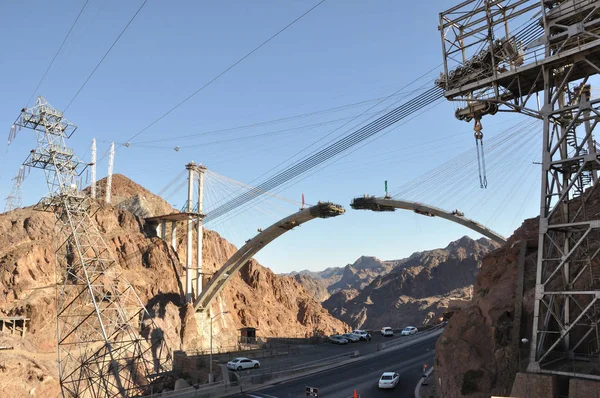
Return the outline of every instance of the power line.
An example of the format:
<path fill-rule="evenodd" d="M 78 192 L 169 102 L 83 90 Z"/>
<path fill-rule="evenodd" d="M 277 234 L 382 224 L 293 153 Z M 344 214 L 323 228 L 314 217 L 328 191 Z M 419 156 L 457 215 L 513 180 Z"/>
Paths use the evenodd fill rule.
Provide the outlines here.
<path fill-rule="evenodd" d="M 384 100 L 364 110 L 347 122 L 341 125 L 308 146 L 297 152 L 284 161 L 273 167 L 252 180 L 250 184 L 287 162 L 306 151 L 311 147 L 335 133 L 355 120 L 366 114 L 382 102 L 396 95 L 403 90 L 426 76 L 441 65 L 440 64 L 431 69 L 386 97 Z M 323 145 L 331 144 L 335 139 L 339 139 L 342 135 L 338 135 Z M 306 155 L 309 156 L 319 151 L 319 147 Z M 358 124 L 366 123 L 366 122 L 370 117 Z M 374 113 L 376 114 L 382 112 L 382 110 Z M 404 95 L 400 100 L 406 98 Z M 397 104 L 399 100 L 394 103 Z"/>
<path fill-rule="evenodd" d="M 232 69 L 282 33 L 326 1 L 327 0 L 321 0 L 315 5 L 296 18 L 260 44 L 224 70 L 177 104 L 127 140 L 128 143 L 140 135 L 188 101 L 200 92 L 209 86 Z M 123 146 L 125 144 L 121 144 L 119 147 Z"/>
<path fill-rule="evenodd" d="M 427 111 L 432 108 L 425 106 L 421 111 L 410 118 L 403 121 L 392 129 L 387 130 L 385 133 L 374 137 L 374 139 L 369 142 L 364 142 L 359 146 L 339 157 L 329 164 L 330 165 L 321 164 L 320 167 L 316 167 L 300 179 L 295 181 L 293 184 L 289 184 L 290 180 L 279 185 L 273 192 L 281 192 L 289 187 L 309 178 L 313 175 L 319 172 L 325 168 L 333 164 L 359 150 L 363 147 L 400 127 L 410 121 L 420 116 L 423 112 Z M 218 222 L 215 224 L 211 223 L 211 219 L 207 222 L 207 226 L 210 222 L 211 228 L 215 225 L 219 225 L 223 220 L 227 220 L 233 218 L 251 208 L 247 206 L 241 206 L 234 209 L 226 215 L 218 218 Z M 438 100 L 434 100 L 430 105 L 436 106 L 441 103 L 434 104 Z M 254 195 L 257 197 L 260 195 Z M 259 204 L 265 201 L 263 200 Z"/>
<path fill-rule="evenodd" d="M 217 218 L 249 202 L 255 198 L 285 183 L 355 145 L 376 134 L 402 119 L 430 105 L 444 95 L 440 87 L 433 87 L 402 105 L 351 134 L 322 149 L 313 151 L 310 155 L 294 165 L 280 172 L 261 184 L 254 190 L 243 193 L 231 199 L 224 204 L 207 213 L 205 220 L 208 223 Z M 430 71 L 419 78 L 427 75 Z"/>
<path fill-rule="evenodd" d="M 80 10 L 77 16 L 63 40 L 40 80 L 27 101 L 25 106 L 28 106 L 31 101 L 44 80 L 59 54 L 70 35 L 73 29 L 77 23 L 81 16 L 84 10 L 89 2 L 89 0 L 86 0 L 84 4 Z"/>
<path fill-rule="evenodd" d="M 407 92 L 401 92 L 395 93 L 390 96 L 380 97 L 370 99 L 347 104 L 295 115 L 282 117 L 275 119 L 258 122 L 244 125 L 213 130 L 197 133 L 193 133 L 165 138 L 160 138 L 130 143 L 130 146 L 144 146 L 148 144 L 159 142 L 172 142 L 173 140 L 182 139 L 193 138 L 220 133 L 226 133 L 244 129 L 262 127 L 268 125 L 292 121 L 296 119 L 302 119 L 345 110 L 357 107 L 374 102 L 380 103 L 394 96 L 401 96 L 405 97 L 408 94 L 413 94 L 419 90 L 411 90 Z M 118 143 L 125 145 L 126 142 Z"/>
<path fill-rule="evenodd" d="M 109 48 L 105 53 L 81 86 L 73 97 L 64 109 L 63 112 L 66 112 L 73 102 L 77 97 L 100 66 L 108 55 L 137 16 L 145 5 L 148 0 L 144 0 L 143 2 L 114 41 Z"/>
<path fill-rule="evenodd" d="M 421 109 L 442 97 L 444 91 L 438 87 L 433 87 L 417 97 L 412 99 L 386 114 L 339 140 L 331 144 L 292 166 L 280 172 L 259 185 L 253 190 L 240 195 L 230 200 L 207 214 L 204 221 L 209 222 L 250 201 L 256 197 L 292 179 L 370 137 L 402 119 Z"/>

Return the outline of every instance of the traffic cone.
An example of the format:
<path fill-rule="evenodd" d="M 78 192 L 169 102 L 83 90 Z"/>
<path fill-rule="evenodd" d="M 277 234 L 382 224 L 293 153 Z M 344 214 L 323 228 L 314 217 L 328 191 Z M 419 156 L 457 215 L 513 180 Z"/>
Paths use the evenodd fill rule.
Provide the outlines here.
<path fill-rule="evenodd" d="M 354 391 L 353 398 L 359 398 L 359 395 L 357 393 L 356 388 Z"/>

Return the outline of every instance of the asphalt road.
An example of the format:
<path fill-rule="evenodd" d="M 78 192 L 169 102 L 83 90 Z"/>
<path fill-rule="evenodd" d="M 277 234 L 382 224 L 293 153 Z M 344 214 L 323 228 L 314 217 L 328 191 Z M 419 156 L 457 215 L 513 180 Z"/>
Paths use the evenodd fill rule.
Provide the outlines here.
<path fill-rule="evenodd" d="M 372 341 L 364 341 L 343 345 L 339 345 L 327 343 L 316 345 L 304 345 L 299 347 L 299 351 L 288 355 L 284 355 L 262 358 L 258 358 L 261 364 L 261 369 L 277 368 L 284 369 L 289 367 L 298 366 L 310 362 L 324 359 L 345 353 L 349 354 L 355 350 L 359 350 L 361 356 L 377 352 L 379 343 L 394 341 L 398 340 L 407 342 L 432 332 L 431 331 L 421 332 L 411 336 L 400 336 L 398 331 L 393 337 L 384 337 L 377 331 L 373 333 Z"/>
<path fill-rule="evenodd" d="M 276 385 L 266 387 L 262 389 L 236 395 L 239 398 L 295 398 L 306 397 L 305 392 L 306 385 L 319 388 L 319 397 L 332 398 L 352 398 L 355 388 L 362 398 L 397 397 L 414 397 L 414 389 L 422 374 L 422 368 L 423 364 L 433 365 L 435 345 L 438 335 L 432 337 L 408 347 L 383 351 L 376 356 L 364 360 L 323 371 L 319 373 L 283 382 Z M 379 378 L 384 371 L 395 371 L 400 373 L 400 383 L 394 390 L 379 390 L 377 383 Z"/>

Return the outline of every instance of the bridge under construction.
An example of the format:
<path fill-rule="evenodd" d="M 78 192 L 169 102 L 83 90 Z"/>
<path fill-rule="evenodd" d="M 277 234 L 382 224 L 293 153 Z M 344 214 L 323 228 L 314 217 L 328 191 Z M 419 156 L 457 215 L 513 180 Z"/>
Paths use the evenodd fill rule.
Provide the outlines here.
<path fill-rule="evenodd" d="M 205 212 L 203 204 L 205 167 L 191 162 L 185 167 L 188 172 L 188 199 L 181 212 L 147 218 L 155 225 L 161 238 L 167 240 L 166 225 L 170 222 L 172 245 L 176 240 L 176 222 L 186 222 L 187 244 L 185 299 L 204 314 L 229 280 L 261 249 L 286 232 L 312 219 L 336 217 L 344 213 L 343 207 L 326 201 L 303 209 L 271 225 L 246 242 L 203 287 L 202 258 L 202 226 L 235 211 L 321 165 L 444 98 L 456 104 L 455 118 L 473 124 L 480 188 L 489 188 L 484 143 L 488 119 L 501 112 L 517 113 L 542 122 L 541 140 L 542 144 L 539 232 L 534 305 L 528 369 L 529 374 L 571 377 L 600 380 L 600 213 L 591 211 L 591 198 L 599 183 L 600 158 L 593 133 L 600 119 L 600 98 L 592 89 L 600 72 L 600 0 L 466 0 L 438 14 L 444 68 L 434 85 L 374 120 L 325 145 L 253 187 L 226 196 L 219 205 Z M 56 244 L 58 365 L 61 388 L 64 396 L 121 397 L 148 395 L 149 388 L 170 373 L 171 352 L 134 289 L 118 274 L 115 260 L 93 218 L 97 207 L 95 185 L 95 145 L 91 163 L 84 162 L 67 143 L 77 127 L 40 95 L 32 108 L 22 108 L 9 133 L 9 144 L 21 129 L 32 130 L 37 143 L 17 173 L 6 204 L 8 211 L 22 205 L 20 187 L 31 168 L 43 169 L 49 193 L 35 207 L 55 215 Z M 409 210 L 421 215 L 440 217 L 464 226 L 503 244 L 507 240 L 489 228 L 466 217 L 460 210 L 449 211 L 402 197 L 355 197 L 352 208 L 376 211 Z M 91 164 L 94 180 L 90 196 L 82 188 L 82 176 Z M 110 182 L 115 150 L 112 144 L 105 202 L 110 203 Z M 196 226 L 198 263 L 192 264 L 192 232 Z M 198 199 L 194 208 L 193 183 L 198 181 Z M 187 99 L 156 120 L 165 117 Z M 151 342 L 142 336 L 153 334 Z"/>

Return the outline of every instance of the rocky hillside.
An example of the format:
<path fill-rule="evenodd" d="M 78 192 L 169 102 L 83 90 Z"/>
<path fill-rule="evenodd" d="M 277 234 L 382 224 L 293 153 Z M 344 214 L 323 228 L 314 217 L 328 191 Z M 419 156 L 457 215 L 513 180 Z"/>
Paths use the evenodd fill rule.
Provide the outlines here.
<path fill-rule="evenodd" d="M 124 209 L 141 218 L 173 213 L 175 210 L 162 198 L 152 193 L 145 188 L 121 174 L 114 174 L 112 178 L 111 191 L 111 204 L 120 209 Z M 103 199 L 106 192 L 106 178 L 97 182 L 97 197 Z M 89 186 L 84 192 L 90 192 Z"/>
<path fill-rule="evenodd" d="M 530 336 L 532 327 L 533 295 L 535 284 L 535 266 L 536 262 L 538 229 L 537 219 L 525 220 L 522 225 L 508 240 L 506 244 L 483 259 L 482 266 L 473 289 L 473 299 L 470 305 L 454 314 L 437 343 L 435 369 L 436 375 L 441 381 L 440 389 L 442 396 L 451 398 L 467 396 L 472 397 L 480 397 L 494 395 L 510 395 L 513 381 L 519 365 L 519 344 L 520 336 Z M 518 260 L 521 246 L 518 241 L 526 242 L 527 252 L 525 264 L 523 315 L 518 322 L 514 319 Z"/>
<path fill-rule="evenodd" d="M 397 266 L 389 273 L 375 277 L 371 283 L 359 290 L 341 291 L 332 296 L 322 304 L 333 315 L 355 327 L 368 328 L 379 328 L 383 326 L 401 327 L 409 324 L 418 325 L 426 324 L 433 321 L 441 315 L 448 306 L 450 300 L 467 296 L 469 288 L 474 282 L 484 256 L 499 246 L 486 238 L 474 240 L 466 236 L 452 243 L 445 248 L 415 253 L 406 259 L 397 261 Z"/>
<path fill-rule="evenodd" d="M 0 332 L 0 345 L 13 346 L 13 351 L 2 351 L 0 390 L 6 396 L 16 397 L 31 396 L 58 396 L 56 360 L 56 311 L 54 279 L 53 214 L 39 212 L 26 208 L 0 214 L 0 277 L 1 284 L 0 317 L 23 316 L 30 318 L 28 335 L 22 340 Z M 186 257 L 184 233 L 179 233 L 177 248 L 153 235 L 141 217 L 173 211 L 164 201 L 123 176 L 114 176 L 113 181 L 113 205 L 98 203 L 99 207 L 94 219 L 118 262 L 122 276 L 131 283 L 151 312 L 156 315 L 155 321 L 165 330 L 168 344 L 173 349 L 195 349 L 208 347 L 210 321 L 207 314 L 195 314 L 182 304 L 183 287 L 180 279 L 184 274 L 182 262 Z M 260 337 L 277 336 L 304 337 L 318 330 L 328 334 L 348 327 L 333 317 L 293 278 L 280 276 L 251 260 L 227 286 L 213 305 L 212 312 L 230 311 L 213 322 L 214 347 L 231 346 L 237 342 L 238 329 L 245 326 L 256 327 Z M 237 248 L 215 233 L 205 229 L 203 251 L 205 283 Z"/>
<path fill-rule="evenodd" d="M 514 233 L 502 247 L 485 257 L 474 287 L 474 296 L 471 305 L 454 314 L 436 345 L 435 375 L 438 379 L 441 396 L 450 398 L 465 397 L 488 397 L 492 395 L 510 396 L 516 372 L 526 370 L 530 346 L 521 344 L 521 338 L 531 339 L 532 332 L 539 225 L 539 218 L 527 219 Z M 576 211 L 581 205 L 582 198 L 588 198 L 584 213 L 593 216 L 600 213 L 600 194 L 591 187 L 585 194 L 569 201 L 570 211 Z M 522 304 L 517 299 L 518 264 L 522 246 L 524 252 Z M 588 236 L 590 246 L 585 249 L 592 253 L 596 249 L 599 238 L 596 231 Z M 568 373 L 579 371 L 568 361 L 562 364 L 555 364 L 558 370 Z M 561 277 L 549 282 L 549 289 L 561 290 L 563 281 Z M 583 289 L 588 286 L 589 278 L 584 275 L 576 283 Z M 597 269 L 599 262 L 593 261 L 591 266 Z M 522 310 L 521 316 L 515 316 L 518 310 Z M 554 217 L 561 216 L 558 211 Z M 578 338 L 583 337 L 580 330 Z M 568 388 L 563 390 L 566 395 Z"/>
<path fill-rule="evenodd" d="M 322 279 L 315 278 L 305 274 L 298 273 L 294 275 L 294 279 L 310 294 L 318 301 L 321 302 L 325 301 L 330 295 L 328 291 L 328 285 L 326 281 Z"/>

